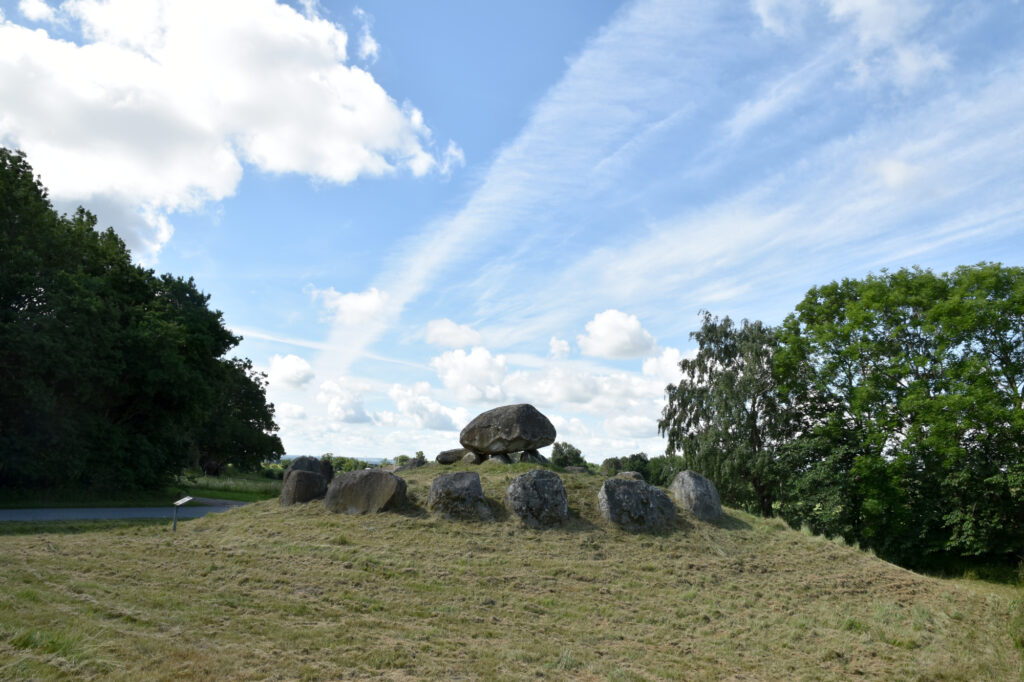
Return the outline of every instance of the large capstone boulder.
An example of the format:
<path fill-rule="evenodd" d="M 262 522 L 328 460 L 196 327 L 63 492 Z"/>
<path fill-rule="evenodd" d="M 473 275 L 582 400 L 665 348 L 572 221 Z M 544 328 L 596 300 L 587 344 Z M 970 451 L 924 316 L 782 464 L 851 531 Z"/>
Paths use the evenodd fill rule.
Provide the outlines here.
<path fill-rule="evenodd" d="M 280 501 L 281 506 L 288 506 L 299 503 L 304 503 L 324 497 L 327 487 L 327 481 L 321 473 L 299 469 L 288 472 L 284 480 Z"/>
<path fill-rule="evenodd" d="M 436 457 L 436 461 L 441 464 L 448 465 L 461 461 L 470 452 L 466 449 L 462 448 L 441 451 Z"/>
<path fill-rule="evenodd" d="M 552 444 L 556 437 L 556 431 L 552 423 L 532 405 L 525 404 L 498 407 L 485 412 L 474 418 L 460 433 L 460 443 L 466 448 L 475 452 L 487 455 L 532 450 Z"/>
<path fill-rule="evenodd" d="M 714 521 L 722 515 L 722 509 L 719 494 L 715 486 L 710 480 L 698 473 L 690 470 L 685 470 L 677 474 L 670 487 L 670 491 L 677 502 L 690 511 L 699 519 L 703 521 Z"/>
<path fill-rule="evenodd" d="M 513 479 L 505 494 L 505 505 L 509 511 L 517 516 L 529 527 L 538 528 L 548 527 L 565 521 L 568 517 L 567 494 L 561 478 L 549 470 L 539 469 L 528 472 Z"/>
<path fill-rule="evenodd" d="M 463 519 L 476 519 L 489 520 L 493 517 L 484 497 L 479 475 L 475 472 L 456 472 L 437 476 L 431 484 L 428 500 L 428 509 L 444 516 Z"/>
<path fill-rule="evenodd" d="M 407 487 L 405 480 L 391 473 L 378 469 L 370 469 L 343 473 L 334 480 L 327 491 L 324 501 L 324 508 L 334 513 L 355 514 L 365 514 L 398 508 L 405 504 Z"/>
<path fill-rule="evenodd" d="M 292 460 L 285 472 L 283 479 L 285 482 L 291 472 L 301 470 L 321 474 L 327 483 L 331 481 L 334 473 L 333 468 L 330 463 L 315 457 L 309 456 L 301 456 Z"/>
<path fill-rule="evenodd" d="M 653 531 L 673 526 L 675 517 L 675 508 L 673 502 L 665 492 L 642 481 L 622 478 L 612 478 L 605 481 L 598 494 L 598 503 L 601 514 L 607 520 L 627 530 L 636 531 Z"/>

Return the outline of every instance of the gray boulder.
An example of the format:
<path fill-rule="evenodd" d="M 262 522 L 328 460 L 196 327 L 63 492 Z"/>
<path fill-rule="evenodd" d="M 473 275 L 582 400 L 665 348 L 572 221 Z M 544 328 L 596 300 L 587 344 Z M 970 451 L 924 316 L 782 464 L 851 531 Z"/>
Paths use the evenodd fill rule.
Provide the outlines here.
<path fill-rule="evenodd" d="M 556 431 L 552 423 L 532 405 L 525 404 L 498 407 L 482 413 L 473 419 L 460 433 L 460 443 L 465 447 L 475 452 L 488 455 L 500 453 L 509 453 L 540 448 L 549 445 L 555 441 Z"/>
<path fill-rule="evenodd" d="M 548 460 L 535 449 L 526 450 L 521 453 L 520 452 L 519 461 L 525 463 L 547 464 Z"/>
<path fill-rule="evenodd" d="M 567 494 L 561 478 L 553 472 L 543 469 L 537 469 L 516 477 L 505 491 L 505 506 L 528 526 L 534 528 L 548 527 L 565 521 L 568 517 Z"/>
<path fill-rule="evenodd" d="M 636 471 L 622 471 L 615 475 L 619 478 L 642 481 L 644 480 L 642 474 Z"/>
<path fill-rule="evenodd" d="M 698 473 L 690 470 L 684 470 L 675 477 L 669 489 L 676 501 L 702 521 L 714 521 L 722 515 L 722 509 L 719 494 L 715 486 L 710 480 Z"/>
<path fill-rule="evenodd" d="M 370 469 L 343 473 L 334 480 L 327 491 L 324 501 L 324 508 L 334 513 L 355 514 L 364 514 L 399 508 L 406 502 L 407 485 L 403 479 L 380 469 Z"/>
<path fill-rule="evenodd" d="M 327 489 L 327 481 L 321 473 L 297 469 L 289 472 L 285 477 L 280 498 L 280 505 L 285 506 L 312 501 L 323 497 Z"/>
<path fill-rule="evenodd" d="M 441 451 L 436 457 L 436 461 L 441 464 L 448 465 L 461 461 L 469 451 L 464 448 Z"/>
<path fill-rule="evenodd" d="M 332 480 L 334 472 L 330 463 L 322 461 L 318 458 L 310 456 L 301 456 L 292 460 L 285 472 L 283 480 L 286 481 L 290 472 L 300 470 L 316 473 L 320 473 L 328 483 Z"/>
<path fill-rule="evenodd" d="M 462 459 L 462 463 L 467 464 L 473 464 L 475 465 L 480 464 L 487 459 L 486 455 L 482 455 L 474 452 L 468 452 Z"/>
<path fill-rule="evenodd" d="M 627 530 L 636 531 L 651 531 L 670 527 L 674 524 L 675 510 L 673 502 L 665 492 L 642 481 L 620 478 L 612 478 L 605 481 L 598 494 L 598 503 L 600 512 L 605 519 Z"/>
<path fill-rule="evenodd" d="M 487 505 L 483 493 L 479 475 L 475 472 L 456 472 L 437 476 L 431 484 L 428 500 L 428 509 L 444 516 L 456 518 L 490 520 L 493 516 Z"/>

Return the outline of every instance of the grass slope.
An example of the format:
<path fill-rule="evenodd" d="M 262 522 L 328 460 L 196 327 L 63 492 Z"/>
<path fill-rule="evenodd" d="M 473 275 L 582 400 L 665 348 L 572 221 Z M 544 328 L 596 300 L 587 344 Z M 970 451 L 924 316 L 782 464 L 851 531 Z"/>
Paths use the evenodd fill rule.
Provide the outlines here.
<path fill-rule="evenodd" d="M 491 523 L 454 522 L 432 517 L 422 510 L 437 465 L 403 473 L 416 506 L 400 514 L 349 516 L 328 514 L 318 502 L 284 509 L 272 500 L 181 524 L 174 535 L 167 524 L 65 524 L 60 531 L 0 535 L 0 678 L 209 679 L 646 679 L 897 679 L 1004 680 L 1021 678 L 1022 594 L 1020 588 L 918 576 L 850 548 L 735 511 L 717 525 L 700 524 L 681 512 L 673 533 L 633 536 L 602 524 L 595 510 L 599 476 L 565 474 L 572 518 L 564 529 L 529 531 L 505 515 L 499 504 L 508 481 L 529 465 L 479 467 L 499 521 Z"/>

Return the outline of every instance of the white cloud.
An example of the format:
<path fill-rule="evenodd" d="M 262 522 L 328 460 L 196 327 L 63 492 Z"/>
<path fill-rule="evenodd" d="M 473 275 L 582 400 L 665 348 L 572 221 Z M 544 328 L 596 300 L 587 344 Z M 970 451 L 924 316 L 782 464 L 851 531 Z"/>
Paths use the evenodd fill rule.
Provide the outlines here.
<path fill-rule="evenodd" d="M 555 359 L 563 359 L 567 358 L 570 352 L 570 346 L 568 341 L 552 336 L 549 342 L 549 356 Z"/>
<path fill-rule="evenodd" d="M 431 390 L 427 382 L 419 382 L 411 387 L 405 387 L 396 383 L 387 393 L 395 404 L 400 415 L 409 419 L 416 428 L 447 431 L 459 431 L 468 421 L 467 412 L 461 408 L 449 408 L 430 397 Z M 400 427 L 402 422 L 392 416 L 390 421 L 396 421 Z"/>
<path fill-rule="evenodd" d="M 241 179 L 244 162 L 269 173 L 297 173 L 343 185 L 361 176 L 378 176 L 406 169 L 417 177 L 451 162 L 448 149 L 435 160 L 431 132 L 416 109 L 399 105 L 365 70 L 345 64 L 348 36 L 342 28 L 316 16 L 314 6 L 307 16 L 272 0 L 69 0 L 60 6 L 60 20 L 81 37 L 81 45 L 7 22 L 0 25 L 0 141 L 25 151 L 60 209 L 82 203 L 97 213 L 102 225 L 113 224 L 139 256 L 152 260 L 174 231 L 168 217 L 232 195 Z M 26 16 L 44 18 L 46 4 L 24 0 L 20 7 Z"/>
<path fill-rule="evenodd" d="M 450 140 L 443 154 L 439 167 L 439 172 L 443 175 L 450 175 L 455 168 L 465 166 L 465 156 L 463 150 L 452 140 Z"/>
<path fill-rule="evenodd" d="M 272 384 L 282 383 L 294 388 L 303 386 L 314 378 L 314 371 L 308 362 L 302 358 L 293 354 L 283 355 L 274 354 L 270 360 L 269 378 Z"/>
<path fill-rule="evenodd" d="M 310 286 L 306 288 L 314 300 L 321 300 L 324 308 L 330 312 L 333 319 L 340 324 L 347 326 L 355 326 L 364 325 L 378 321 L 389 312 L 388 303 L 388 294 L 372 287 L 366 291 L 357 293 L 340 293 L 332 287 L 325 289 L 317 289 Z"/>
<path fill-rule="evenodd" d="M 642 375 L 654 378 L 666 384 L 672 383 L 677 384 L 682 376 L 678 365 L 684 356 L 677 348 L 667 347 L 662 350 L 660 354 L 645 359 L 642 364 Z M 691 357 L 695 355 L 695 350 L 687 355 Z"/>
<path fill-rule="evenodd" d="M 476 346 L 468 353 L 461 349 L 446 352 L 435 358 L 430 363 L 445 386 L 454 391 L 459 400 L 468 401 L 500 401 L 505 397 L 502 385 L 507 373 L 507 361 L 504 355 L 493 356 L 486 348 Z"/>
<path fill-rule="evenodd" d="M 877 164 L 877 169 L 886 187 L 897 189 L 904 186 L 920 173 L 918 169 L 903 161 L 896 159 L 886 159 Z"/>
<path fill-rule="evenodd" d="M 46 22 L 53 21 L 55 17 L 54 9 L 42 0 L 20 0 L 18 7 L 20 13 L 31 21 L 38 22 Z M 0 13 L 0 20 L 2 20 L 2 13 Z"/>
<path fill-rule="evenodd" d="M 596 315 L 593 320 L 586 324 L 587 335 L 577 335 L 577 342 L 584 355 L 608 358 L 622 358 L 643 356 L 654 349 L 654 339 L 641 325 L 637 317 L 614 309 L 610 309 Z"/>
<path fill-rule="evenodd" d="M 371 36 L 372 21 L 372 17 L 361 8 L 357 7 L 353 11 L 354 16 L 360 21 L 361 25 L 359 36 L 358 54 L 361 59 L 372 63 L 376 61 L 379 55 L 380 44 Z"/>
<path fill-rule="evenodd" d="M 619 415 L 604 421 L 605 430 L 611 437 L 628 438 L 649 438 L 657 436 L 657 420 L 647 416 L 631 415 Z"/>
<path fill-rule="evenodd" d="M 758 16 L 766 29 L 781 36 L 789 34 L 799 22 L 806 10 L 807 3 L 803 0 L 752 0 L 752 9 Z"/>
<path fill-rule="evenodd" d="M 933 46 L 909 45 L 896 49 L 893 73 L 896 83 L 905 87 L 913 85 L 932 72 L 945 70 L 949 68 L 949 59 L 947 55 Z"/>
<path fill-rule="evenodd" d="M 851 22 L 861 43 L 870 46 L 894 43 L 912 29 L 928 12 L 927 5 L 919 0 L 825 0 L 831 17 L 837 21 L 847 21 Z"/>
<path fill-rule="evenodd" d="M 345 378 L 323 382 L 316 397 L 317 401 L 326 405 L 329 418 L 346 423 L 368 423 L 372 421 L 363 404 L 362 396 L 370 389 L 369 385 L 357 380 Z"/>
<path fill-rule="evenodd" d="M 305 420 L 307 415 L 305 409 L 302 405 L 286 402 L 282 402 L 275 405 L 276 413 L 285 419 L 296 420 Z"/>
<path fill-rule="evenodd" d="M 482 342 L 480 334 L 467 325 L 459 325 L 448 318 L 433 320 L 428 323 L 425 335 L 427 343 L 438 346 L 455 348 L 478 345 Z"/>

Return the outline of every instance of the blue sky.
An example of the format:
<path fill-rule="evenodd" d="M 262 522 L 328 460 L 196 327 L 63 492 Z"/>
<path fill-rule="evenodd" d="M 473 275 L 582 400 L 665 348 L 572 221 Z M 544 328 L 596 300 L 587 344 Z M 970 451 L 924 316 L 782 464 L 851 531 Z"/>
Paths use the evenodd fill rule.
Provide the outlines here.
<path fill-rule="evenodd" d="M 700 311 L 778 323 L 813 285 L 914 264 L 940 271 L 983 260 L 1020 265 L 1024 247 L 1024 5 L 1017 2 L 810 0 L 709 3 L 696 1 L 439 3 L 101 0 L 0 1 L 0 144 L 24 149 L 62 210 L 83 204 L 122 234 L 141 263 L 195 279 L 244 340 L 237 350 L 267 372 L 287 451 L 381 458 L 458 446 L 458 430 L 479 411 L 510 402 L 533 402 L 591 461 L 638 452 L 663 453 L 655 424 Z"/>

